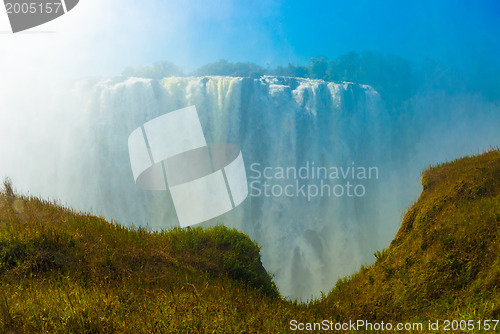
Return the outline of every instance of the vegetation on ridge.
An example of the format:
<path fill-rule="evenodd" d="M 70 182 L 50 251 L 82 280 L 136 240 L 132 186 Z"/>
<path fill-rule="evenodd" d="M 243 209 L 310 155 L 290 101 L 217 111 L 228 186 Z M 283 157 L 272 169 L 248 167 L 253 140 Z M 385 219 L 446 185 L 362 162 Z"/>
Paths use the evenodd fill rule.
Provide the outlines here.
<path fill-rule="evenodd" d="M 491 101 L 500 101 L 500 83 L 497 79 L 500 74 L 498 69 L 481 70 L 470 73 L 462 70 L 430 59 L 419 65 L 399 56 L 382 54 L 377 52 L 366 51 L 362 52 L 349 52 L 333 59 L 323 56 L 311 57 L 308 64 L 290 64 L 273 68 L 260 66 L 249 62 L 231 62 L 223 59 L 202 66 L 190 73 L 185 73 L 174 64 L 168 61 L 160 61 L 148 66 L 127 67 L 121 74 L 126 77 L 134 76 L 155 79 L 173 76 L 211 76 L 209 75 L 258 78 L 264 75 L 310 78 L 336 82 L 345 81 L 371 85 L 382 95 L 387 102 L 399 104 L 431 89 L 453 94 L 468 92 L 481 95 Z"/>

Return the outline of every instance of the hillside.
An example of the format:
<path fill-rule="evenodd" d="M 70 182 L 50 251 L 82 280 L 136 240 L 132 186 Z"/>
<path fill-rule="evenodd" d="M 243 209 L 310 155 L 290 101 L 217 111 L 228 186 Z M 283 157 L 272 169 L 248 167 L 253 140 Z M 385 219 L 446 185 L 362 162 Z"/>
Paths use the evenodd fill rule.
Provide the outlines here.
<path fill-rule="evenodd" d="M 376 253 L 376 262 L 348 278 L 339 281 L 328 295 L 311 303 L 292 302 L 282 299 L 260 261 L 259 247 L 245 235 L 222 226 L 206 229 L 180 229 L 151 233 L 141 228 L 126 228 L 91 215 L 79 213 L 44 200 L 17 195 L 7 181 L 0 196 L 0 333 L 155 333 L 210 333 L 274 333 L 289 332 L 289 323 L 293 318 L 300 322 L 345 321 L 352 319 L 425 322 L 438 319 L 498 319 L 500 315 L 500 150 L 493 150 L 478 156 L 465 158 L 430 168 L 422 174 L 423 192 L 404 217 L 400 230 L 387 249 Z"/>
<path fill-rule="evenodd" d="M 271 279 L 260 262 L 259 247 L 242 233 L 219 226 L 209 229 L 176 229 L 159 233 L 150 233 L 140 228 L 126 228 L 91 215 L 76 213 L 47 201 L 15 195 L 7 182 L 0 198 L 0 333 L 70 333 L 95 332 L 144 333 L 158 332 L 181 333 L 187 332 L 202 333 L 210 331 L 246 332 L 278 325 L 283 329 L 286 325 L 281 321 L 301 312 L 298 308 L 281 300 Z"/>
<path fill-rule="evenodd" d="M 338 317 L 373 320 L 414 320 L 418 321 L 440 319 L 500 319 L 500 151 L 497 149 L 475 157 L 468 157 L 429 168 L 422 175 L 423 190 L 418 200 L 408 211 L 396 236 L 387 249 L 375 253 L 376 261 L 373 265 L 363 268 L 350 278 L 339 281 L 327 297 L 319 306 L 325 310 L 334 310 Z"/>

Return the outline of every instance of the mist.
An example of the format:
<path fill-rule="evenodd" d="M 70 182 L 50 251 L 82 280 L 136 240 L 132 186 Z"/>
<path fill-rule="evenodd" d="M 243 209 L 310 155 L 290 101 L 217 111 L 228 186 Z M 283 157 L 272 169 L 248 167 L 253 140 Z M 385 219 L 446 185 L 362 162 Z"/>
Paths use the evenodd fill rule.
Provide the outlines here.
<path fill-rule="evenodd" d="M 140 225 L 155 229 L 177 226 L 176 216 L 167 194 L 142 192 L 135 187 L 129 166 L 126 144 L 128 133 L 148 120 L 191 103 L 196 104 L 209 141 L 231 142 L 242 147 L 248 175 L 250 163 L 301 167 L 307 160 L 325 166 L 376 165 L 381 177 L 365 184 L 368 195 L 362 198 L 319 198 L 311 203 L 302 198 L 286 199 L 249 198 L 240 208 L 202 226 L 224 223 L 247 233 L 263 246 L 263 263 L 275 276 L 282 293 L 290 297 L 311 298 L 332 287 L 337 279 L 355 272 L 361 264 L 374 261 L 373 252 L 388 246 L 397 231 L 403 213 L 421 192 L 420 173 L 430 165 L 485 151 L 500 144 L 500 123 L 499 8 L 497 2 L 421 2 L 407 6 L 391 0 L 375 5 L 370 2 L 309 4 L 272 1 L 253 7 L 222 0 L 209 4 L 193 1 L 183 5 L 129 1 L 101 2 L 86 0 L 68 14 L 29 33 L 7 34 L 7 17 L 0 17 L 0 170 L 0 177 L 10 177 L 19 192 L 52 199 L 79 210 L 89 211 L 126 225 Z"/>

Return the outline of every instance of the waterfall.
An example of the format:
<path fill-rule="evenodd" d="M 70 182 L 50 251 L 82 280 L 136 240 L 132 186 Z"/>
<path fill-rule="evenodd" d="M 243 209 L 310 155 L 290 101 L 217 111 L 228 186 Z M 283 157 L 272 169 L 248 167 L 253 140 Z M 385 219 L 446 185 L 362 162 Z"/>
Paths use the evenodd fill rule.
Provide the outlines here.
<path fill-rule="evenodd" d="M 310 298 L 330 289 L 338 278 L 354 272 L 361 264 L 370 260 L 374 250 L 384 246 L 388 239 L 380 236 L 387 217 L 381 210 L 390 198 L 383 190 L 390 181 L 387 170 L 390 165 L 390 135 L 389 118 L 378 93 L 368 86 L 309 79 L 265 76 L 259 79 L 232 77 L 171 77 L 160 80 L 138 78 L 114 79 L 82 84 L 78 91 L 86 96 L 81 113 L 85 119 L 71 133 L 81 133 L 82 143 L 76 152 L 65 154 L 65 158 L 73 161 L 81 176 L 67 182 L 74 187 L 79 181 L 82 192 L 75 194 L 73 190 L 60 194 L 69 204 L 93 210 L 123 224 L 146 225 L 155 230 L 179 225 L 169 193 L 145 191 L 134 185 L 127 149 L 127 137 L 134 129 L 157 116 L 192 105 L 196 106 L 207 142 L 233 143 L 241 148 L 251 189 L 249 197 L 234 210 L 200 225 L 207 226 L 221 223 L 246 233 L 261 245 L 264 265 L 273 274 L 282 294 L 292 297 Z M 367 175 L 370 167 L 377 174 Z"/>
<path fill-rule="evenodd" d="M 134 184 L 127 143 L 130 133 L 148 121 L 172 111 L 194 105 L 207 143 L 230 143 L 242 149 L 250 195 L 236 208 L 201 225 L 224 224 L 246 233 L 262 246 L 262 262 L 273 275 L 282 295 L 306 299 L 319 296 L 321 291 L 328 292 L 339 278 L 355 272 L 362 264 L 372 262 L 374 251 L 387 247 L 397 231 L 404 211 L 420 191 L 419 172 L 430 164 L 481 151 L 500 142 L 500 115 L 498 103 L 472 94 L 451 95 L 430 91 L 410 99 L 406 110 L 389 113 L 380 95 L 369 86 L 350 83 L 335 83 L 311 79 L 268 76 L 253 78 L 207 76 L 203 77 L 170 77 L 159 80 L 140 78 L 87 79 L 72 83 L 42 85 L 43 78 L 6 87 L 0 93 L 0 177 L 10 176 L 19 191 L 52 199 L 78 210 L 89 211 L 125 225 L 147 226 L 155 230 L 179 225 L 170 192 L 143 190 Z"/>

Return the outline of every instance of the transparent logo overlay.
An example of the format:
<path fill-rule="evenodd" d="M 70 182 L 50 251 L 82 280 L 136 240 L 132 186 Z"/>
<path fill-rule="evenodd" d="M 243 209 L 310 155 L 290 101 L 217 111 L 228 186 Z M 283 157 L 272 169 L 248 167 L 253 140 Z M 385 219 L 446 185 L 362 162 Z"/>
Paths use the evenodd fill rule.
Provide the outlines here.
<path fill-rule="evenodd" d="M 363 197 L 367 194 L 366 184 L 372 180 L 377 180 L 379 177 L 379 169 L 375 166 L 358 166 L 352 161 L 350 165 L 342 166 L 329 166 L 319 165 L 312 161 L 306 161 L 303 165 L 297 166 L 267 166 L 257 162 L 253 163 L 249 166 L 250 172 L 249 179 L 250 197 L 295 197 L 307 199 L 308 202 L 316 198 L 331 197 L 335 198 L 344 197 Z"/>
<path fill-rule="evenodd" d="M 207 144 L 195 106 L 185 108 L 170 112 L 149 121 L 132 132 L 128 139 L 129 155 L 134 179 L 137 186 L 147 190 L 170 191 L 180 225 L 184 227 L 200 223 L 228 212 L 243 202 L 248 195 L 248 187 L 244 163 L 241 151 L 238 146 L 227 143 L 215 143 Z"/>

